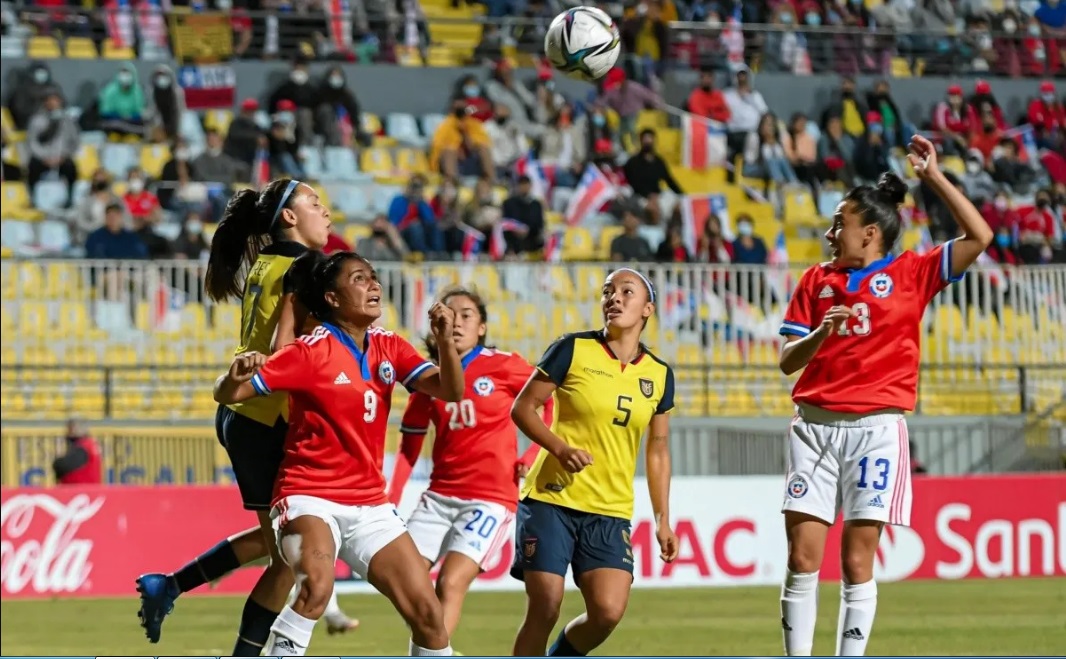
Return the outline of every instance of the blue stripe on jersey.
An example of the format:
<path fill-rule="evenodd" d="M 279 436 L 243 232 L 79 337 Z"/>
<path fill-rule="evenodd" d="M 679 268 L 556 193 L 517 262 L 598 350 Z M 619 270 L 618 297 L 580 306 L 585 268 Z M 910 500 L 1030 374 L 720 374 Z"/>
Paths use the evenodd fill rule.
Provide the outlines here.
<path fill-rule="evenodd" d="M 406 387 L 407 387 L 409 383 L 416 381 L 420 375 L 430 368 L 436 365 L 429 361 L 425 361 L 414 369 L 411 372 L 407 377 L 402 380 L 401 384 Z"/>
<path fill-rule="evenodd" d="M 869 275 L 888 266 L 895 258 L 891 253 L 882 258 L 873 262 L 864 268 L 849 271 L 847 283 L 847 291 L 853 293 L 858 292 L 864 279 Z"/>
<path fill-rule="evenodd" d="M 957 276 L 952 275 L 952 256 L 953 246 L 957 239 L 952 239 L 944 244 L 942 248 L 941 263 L 941 276 L 943 280 L 948 283 L 955 283 L 963 279 L 965 271 Z"/>
<path fill-rule="evenodd" d="M 466 356 L 462 358 L 461 362 L 461 366 L 464 371 L 468 366 L 482 351 L 483 347 L 477 344 Z"/>
<path fill-rule="evenodd" d="M 336 339 L 344 345 L 359 366 L 361 376 L 364 381 L 371 381 L 370 369 L 366 353 L 369 352 L 370 340 L 370 332 L 367 332 L 364 339 L 365 349 L 361 350 L 355 343 L 353 338 L 349 334 L 338 327 L 329 323 L 321 323 Z"/>
<path fill-rule="evenodd" d="M 250 381 L 254 389 L 258 395 L 263 396 L 271 394 L 271 390 L 270 389 L 263 380 L 260 374 L 256 373 L 252 377 Z"/>

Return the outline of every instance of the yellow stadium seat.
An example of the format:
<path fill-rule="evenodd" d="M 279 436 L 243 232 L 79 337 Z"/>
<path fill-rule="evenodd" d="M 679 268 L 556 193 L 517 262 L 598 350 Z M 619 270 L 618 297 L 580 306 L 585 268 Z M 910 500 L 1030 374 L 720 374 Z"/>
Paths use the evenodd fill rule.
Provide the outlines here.
<path fill-rule="evenodd" d="M 800 218 L 814 217 L 818 217 L 818 208 L 809 190 L 799 187 L 790 189 L 785 193 L 784 216 L 788 222 Z M 772 238 L 775 236 L 770 236 L 766 238 Z"/>
<path fill-rule="evenodd" d="M 911 77 L 911 68 L 909 62 L 904 58 L 896 57 L 891 59 L 891 76 L 897 78 L 906 78 Z"/>
<path fill-rule="evenodd" d="M 35 366 L 53 366 L 58 364 L 58 359 L 51 347 L 44 345 L 33 345 L 25 347 L 23 352 L 21 362 L 28 365 Z"/>
<path fill-rule="evenodd" d="M 598 253 L 597 257 L 601 260 L 610 260 L 612 255 L 611 252 L 611 245 L 614 239 L 621 235 L 624 230 L 621 226 L 608 225 L 601 228 L 598 240 Z"/>
<path fill-rule="evenodd" d="M 132 60 L 136 59 L 136 54 L 133 48 L 128 46 L 121 46 L 117 44 L 111 39 L 104 39 L 102 54 L 105 59 L 122 60 Z"/>
<path fill-rule="evenodd" d="M 98 56 L 95 45 L 91 39 L 82 37 L 67 37 L 65 44 L 66 57 L 69 59 L 96 59 Z"/>
<path fill-rule="evenodd" d="M 24 183 L 4 181 L 0 186 L 0 197 L 2 197 L 2 204 L 0 204 L 0 216 L 4 219 L 10 219 L 28 221 L 34 221 L 42 219 L 45 214 L 33 208 L 28 189 Z"/>
<path fill-rule="evenodd" d="M 93 173 L 100 168 L 100 162 L 98 149 L 95 145 L 82 143 L 78 148 L 73 159 L 77 169 L 79 179 L 86 180 L 90 179 Z"/>
<path fill-rule="evenodd" d="M 960 156 L 944 156 L 941 161 L 941 167 L 943 171 L 951 172 L 957 175 L 965 175 L 965 162 Z"/>
<path fill-rule="evenodd" d="M 47 36 L 36 36 L 30 38 L 27 47 L 26 56 L 30 59 L 54 59 L 62 57 L 61 49 L 58 42 L 55 38 Z"/>
<path fill-rule="evenodd" d="M 171 154 L 169 146 L 164 144 L 150 144 L 142 147 L 140 161 L 140 165 L 148 177 L 158 180 L 161 176 L 163 168 L 171 158 Z"/>
<path fill-rule="evenodd" d="M 125 387 L 120 390 L 113 393 L 111 400 L 111 414 L 116 418 L 137 418 L 142 417 L 144 413 L 144 409 L 147 405 L 145 392 L 138 388 L 129 388 Z"/>
<path fill-rule="evenodd" d="M 65 352 L 64 362 L 71 366 L 96 366 L 100 364 L 100 356 L 98 347 L 94 345 L 84 345 L 69 346 Z"/>
<path fill-rule="evenodd" d="M 16 130 L 12 115 L 7 107 L 5 106 L 0 107 L 0 128 L 6 133 L 10 133 Z"/>
<path fill-rule="evenodd" d="M 383 127 L 382 122 L 379 116 L 373 113 L 363 111 L 361 119 L 361 126 L 363 131 L 373 136 L 380 136 L 383 132 Z"/>
<path fill-rule="evenodd" d="M 391 156 L 387 150 L 380 148 L 369 148 L 362 151 L 360 155 L 360 170 L 369 174 L 385 176 L 393 174 L 396 169 Z"/>
<path fill-rule="evenodd" d="M 492 303 L 501 301 L 506 297 L 506 293 L 501 282 L 498 267 L 494 265 L 476 265 L 471 275 L 464 277 L 465 281 L 463 285 L 472 287 L 487 302 Z"/>
<path fill-rule="evenodd" d="M 636 130 L 639 132 L 644 129 L 651 129 L 657 131 L 667 126 L 667 117 L 664 111 L 658 110 L 645 109 L 640 111 L 637 116 L 636 123 Z"/>
<path fill-rule="evenodd" d="M 429 173 L 429 164 L 426 154 L 423 150 L 404 148 L 406 149 L 399 149 L 396 153 L 396 170 L 406 175 L 418 173 L 419 174 L 425 174 Z M 428 190 L 426 196 L 432 196 Z"/>
<path fill-rule="evenodd" d="M 328 191 L 325 187 L 326 186 L 318 185 L 314 187 L 319 197 L 320 203 L 324 207 L 331 209 L 330 215 L 332 222 L 343 222 L 345 218 L 344 214 L 340 211 L 335 209 L 335 205 L 331 201 Z"/>
<path fill-rule="evenodd" d="M 563 237 L 562 252 L 562 258 L 566 261 L 590 261 L 594 259 L 596 253 L 595 244 L 592 238 L 591 232 L 587 228 L 579 226 L 575 226 L 567 229 Z"/>
<path fill-rule="evenodd" d="M 24 301 L 19 306 L 19 333 L 25 336 L 36 336 L 44 333 L 50 324 L 49 311 L 46 303 Z"/>
<path fill-rule="evenodd" d="M 369 225 L 349 222 L 343 226 L 343 236 L 348 243 L 355 247 L 359 240 L 369 237 L 372 232 Z"/>
<path fill-rule="evenodd" d="M 104 355 L 104 364 L 108 366 L 132 366 L 137 364 L 139 360 L 139 356 L 136 349 L 133 346 L 122 344 L 108 346 L 105 350 Z"/>
<path fill-rule="evenodd" d="M 227 135 L 229 127 L 233 119 L 233 113 L 229 110 L 224 110 L 216 109 L 207 111 L 204 117 L 204 126 L 205 130 L 214 130 L 224 137 Z"/>

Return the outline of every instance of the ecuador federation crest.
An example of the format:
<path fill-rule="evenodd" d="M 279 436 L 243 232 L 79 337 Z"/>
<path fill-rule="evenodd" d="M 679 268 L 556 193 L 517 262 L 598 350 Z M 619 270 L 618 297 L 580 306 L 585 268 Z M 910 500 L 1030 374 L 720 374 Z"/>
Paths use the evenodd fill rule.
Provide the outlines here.
<path fill-rule="evenodd" d="M 654 384 L 653 380 L 644 378 L 639 378 L 639 384 L 641 393 L 644 397 L 649 399 L 653 396 L 654 392 Z"/>

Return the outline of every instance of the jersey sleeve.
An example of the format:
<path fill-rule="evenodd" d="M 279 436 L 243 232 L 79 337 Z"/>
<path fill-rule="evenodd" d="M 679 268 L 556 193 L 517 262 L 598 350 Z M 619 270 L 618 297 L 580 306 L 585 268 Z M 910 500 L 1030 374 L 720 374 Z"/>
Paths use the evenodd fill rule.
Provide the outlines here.
<path fill-rule="evenodd" d="M 916 270 L 918 291 L 922 293 L 926 302 L 930 300 L 938 293 L 950 284 L 960 281 L 965 273 L 956 276 L 952 276 L 952 253 L 955 239 L 946 242 L 921 255 L 917 255 L 918 264 Z"/>
<path fill-rule="evenodd" d="M 528 381 L 531 374 L 537 370 L 532 366 L 524 358 L 515 353 L 510 359 L 506 369 L 507 377 L 506 383 L 508 391 L 515 397 L 517 397 Z"/>
<path fill-rule="evenodd" d="M 814 266 L 806 271 L 802 276 L 789 303 L 781 326 L 778 333 L 785 336 L 796 336 L 802 338 L 810 334 L 814 323 L 812 316 L 814 304 L 814 298 L 812 291 L 819 266 Z"/>
<path fill-rule="evenodd" d="M 571 335 L 566 335 L 555 342 L 548 348 L 536 368 L 549 377 L 556 386 L 562 386 L 571 365 L 574 356 L 575 338 Z"/>
<path fill-rule="evenodd" d="M 308 376 L 316 371 L 316 354 L 321 348 L 317 350 L 304 339 L 291 343 L 269 357 L 261 369 L 251 378 L 251 383 L 257 394 L 261 396 L 269 395 L 277 391 L 298 391 L 304 389 L 311 379 Z M 316 343 L 324 344 L 325 339 L 318 339 Z"/>
<path fill-rule="evenodd" d="M 428 431 L 431 422 L 432 398 L 420 392 L 414 392 L 410 396 L 400 424 L 400 430 L 401 434 L 420 435 L 425 435 Z"/>
<path fill-rule="evenodd" d="M 663 394 L 655 411 L 655 415 L 665 414 L 671 411 L 675 407 L 674 399 L 675 389 L 673 369 L 667 365 L 664 385 Z"/>
<path fill-rule="evenodd" d="M 393 361 L 396 369 L 398 382 L 410 390 L 412 384 L 418 380 L 424 373 L 436 365 L 420 354 L 416 348 L 405 339 L 394 334 L 389 337 L 391 341 L 390 350 L 390 357 Z"/>

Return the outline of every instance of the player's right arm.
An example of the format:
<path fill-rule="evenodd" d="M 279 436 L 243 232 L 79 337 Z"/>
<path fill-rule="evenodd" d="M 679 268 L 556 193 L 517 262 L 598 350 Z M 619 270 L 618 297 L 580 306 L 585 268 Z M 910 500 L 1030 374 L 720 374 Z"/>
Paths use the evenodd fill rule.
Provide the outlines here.
<path fill-rule="evenodd" d="M 404 488 L 420 455 L 429 426 L 432 400 L 424 394 L 416 392 L 410 396 L 400 424 L 401 443 L 396 459 L 393 472 L 388 485 L 388 498 L 393 505 L 399 505 Z"/>
<path fill-rule="evenodd" d="M 531 376 L 515 400 L 511 412 L 511 417 L 517 427 L 534 442 L 546 450 L 569 472 L 578 473 L 593 462 L 592 456 L 585 451 L 571 446 L 547 427 L 537 410 L 545 405 L 565 379 L 573 358 L 575 339 L 571 336 L 564 336 L 548 348 L 536 370 Z"/>
<path fill-rule="evenodd" d="M 235 357 L 228 372 L 217 379 L 214 388 L 214 398 L 218 403 L 228 405 L 242 402 L 256 397 L 269 395 L 275 391 L 294 391 L 299 390 L 308 384 L 308 375 L 315 373 L 311 358 L 311 346 L 305 341 L 297 341 L 268 357 L 258 352 L 246 352 Z"/>
<path fill-rule="evenodd" d="M 779 360 L 780 368 L 784 374 L 790 375 L 805 367 L 811 360 L 831 333 L 839 331 L 840 327 L 854 312 L 848 307 L 840 305 L 831 307 L 817 326 L 812 327 L 815 298 L 813 292 L 816 276 L 821 266 L 814 266 L 806 271 L 800 281 L 789 304 L 779 333 L 786 337 Z"/>

